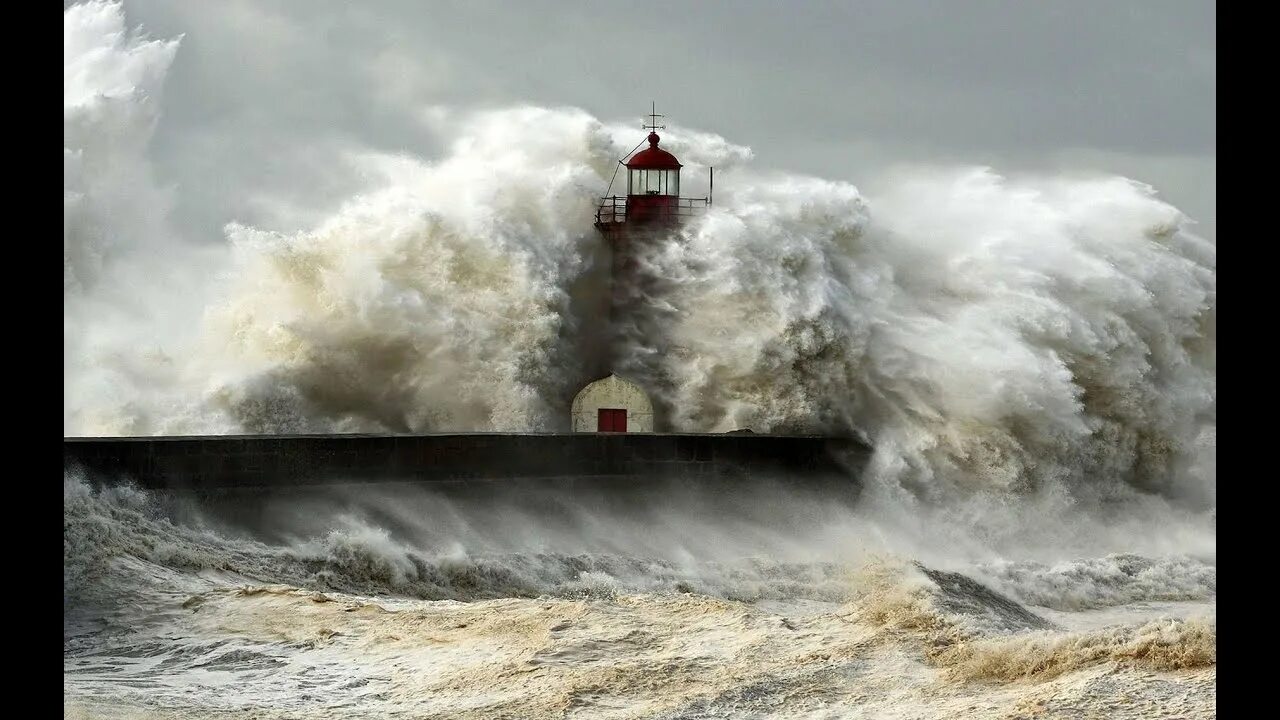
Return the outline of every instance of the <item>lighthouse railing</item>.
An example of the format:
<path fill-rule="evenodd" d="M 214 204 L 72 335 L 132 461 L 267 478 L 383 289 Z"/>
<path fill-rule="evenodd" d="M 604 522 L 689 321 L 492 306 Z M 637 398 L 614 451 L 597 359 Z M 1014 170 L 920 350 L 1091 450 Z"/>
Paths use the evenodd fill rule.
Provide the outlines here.
<path fill-rule="evenodd" d="M 710 205 L 710 197 L 694 198 L 678 197 L 669 205 L 662 206 L 660 211 L 662 218 L 678 221 L 698 216 Z M 627 219 L 628 196 L 608 196 L 602 198 L 597 210 L 596 225 L 607 225 L 615 223 L 625 223 Z M 645 217 L 654 218 L 655 209 L 651 206 L 645 209 Z"/>

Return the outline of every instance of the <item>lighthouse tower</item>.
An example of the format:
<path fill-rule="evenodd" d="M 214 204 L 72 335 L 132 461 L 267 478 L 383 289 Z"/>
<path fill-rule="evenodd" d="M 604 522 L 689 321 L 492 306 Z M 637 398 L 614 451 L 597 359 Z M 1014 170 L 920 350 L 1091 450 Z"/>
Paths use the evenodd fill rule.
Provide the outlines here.
<path fill-rule="evenodd" d="M 673 154 L 660 147 L 661 138 L 656 131 L 666 127 L 656 123 L 662 116 L 651 111 L 649 123 L 642 126 L 650 131 L 646 139 L 648 147 L 619 161 L 626 170 L 626 196 L 605 195 L 598 206 L 595 225 L 610 243 L 616 258 L 630 259 L 631 243 L 670 231 L 711 204 L 711 197 L 693 198 L 680 196 L 680 171 L 683 166 Z M 614 281 L 628 279 L 619 275 L 615 267 Z"/>
<path fill-rule="evenodd" d="M 678 230 L 681 224 L 711 205 L 711 196 L 697 198 L 680 196 L 682 165 L 674 155 L 661 147 L 657 130 L 666 129 L 656 121 L 662 117 L 652 107 L 648 122 L 642 127 L 650 132 L 631 154 L 618 162 L 626 171 L 626 194 L 603 196 L 596 212 L 595 226 L 608 243 L 611 256 L 609 320 L 612 340 L 607 355 L 610 374 L 584 388 L 573 401 L 572 430 L 579 432 L 637 432 L 654 431 L 654 408 L 640 386 L 616 374 L 620 329 L 624 324 L 633 326 L 650 281 L 640 270 L 635 256 L 647 245 Z"/>

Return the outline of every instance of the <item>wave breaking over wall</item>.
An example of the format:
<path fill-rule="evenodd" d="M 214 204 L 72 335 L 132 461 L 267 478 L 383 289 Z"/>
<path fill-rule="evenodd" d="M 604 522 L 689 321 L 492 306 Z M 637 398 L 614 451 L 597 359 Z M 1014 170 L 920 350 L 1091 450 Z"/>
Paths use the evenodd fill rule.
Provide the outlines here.
<path fill-rule="evenodd" d="M 929 501 L 974 489 L 1103 496 L 1136 488 L 1205 508 L 1214 505 L 1215 351 L 1215 249 L 1149 187 L 1121 178 L 1006 177 L 986 168 L 943 168 L 906 173 L 873 198 L 844 182 L 765 172 L 750 166 L 751 151 L 714 135 L 672 127 L 663 142 L 685 162 L 691 188 L 707 164 L 723 169 L 716 205 L 703 218 L 645 248 L 641 264 L 659 278 L 627 341 L 623 369 L 651 386 L 672 430 L 861 433 L 878 448 L 872 469 L 892 490 Z M 576 110 L 527 107 L 447 114 L 447 152 L 435 159 L 354 152 L 349 163 L 378 181 L 315 227 L 279 233 L 230 222 L 224 246 L 199 245 L 167 227 L 164 194 L 149 177 L 146 143 L 160 111 L 160 84 L 181 41 L 131 36 L 119 5 L 95 2 L 67 9 L 65 276 L 67 435 L 330 431 L 565 430 L 568 399 L 589 377 L 602 335 L 597 309 L 604 289 L 602 242 L 592 229 L 593 203 L 633 140 L 631 131 Z"/>

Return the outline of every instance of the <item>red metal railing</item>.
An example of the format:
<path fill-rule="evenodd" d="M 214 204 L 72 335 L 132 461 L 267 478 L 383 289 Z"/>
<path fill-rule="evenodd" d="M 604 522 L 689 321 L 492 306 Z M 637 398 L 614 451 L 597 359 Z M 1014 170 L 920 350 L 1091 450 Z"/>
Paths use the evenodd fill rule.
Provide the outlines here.
<path fill-rule="evenodd" d="M 660 206 L 645 206 L 644 211 L 645 220 L 672 220 L 679 221 L 696 216 L 710 205 L 708 198 L 689 198 L 679 197 L 672 203 Z M 596 225 L 606 225 L 616 223 L 623 223 L 627 221 L 627 196 L 610 196 L 602 198 L 597 210 Z"/>

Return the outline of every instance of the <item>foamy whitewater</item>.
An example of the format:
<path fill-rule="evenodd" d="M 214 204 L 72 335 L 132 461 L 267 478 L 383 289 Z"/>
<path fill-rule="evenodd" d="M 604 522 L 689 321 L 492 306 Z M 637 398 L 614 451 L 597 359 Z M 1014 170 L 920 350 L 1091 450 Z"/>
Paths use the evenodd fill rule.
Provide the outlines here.
<path fill-rule="evenodd" d="M 625 509 L 590 494 L 481 504 L 407 487 L 332 488 L 283 497 L 194 502 L 64 472 L 64 713 L 66 717 L 423 718 L 654 718 L 1213 717 L 1216 690 L 1215 247 L 1151 188 L 1123 178 L 1007 177 L 984 167 L 904 170 L 869 197 L 850 184 L 759 169 L 749 149 L 708 133 L 669 126 L 661 142 L 684 162 L 685 194 L 696 194 L 710 164 L 722 179 L 707 215 L 644 250 L 641 266 L 659 280 L 625 328 L 624 372 L 645 384 L 672 430 L 857 433 L 876 448 L 869 469 L 847 492 L 791 490 L 784 478 L 756 478 L 731 498 L 688 490 Z M 315 226 L 276 233 L 229 219 L 223 244 L 186 237 L 168 213 L 176 192 L 153 179 L 148 143 L 163 111 L 163 82 L 183 40 L 146 38 L 131 29 L 120 4 L 89 2 L 64 11 L 64 428 L 67 435 L 299 432 L 566 431 L 568 400 L 593 374 L 606 331 L 598 314 L 606 270 L 592 218 L 619 158 L 639 140 L 633 127 L 602 122 L 575 108 L 431 109 L 422 120 L 447 143 L 440 158 L 353 151 L 334 172 L 361 173 L 371 184 Z"/>

